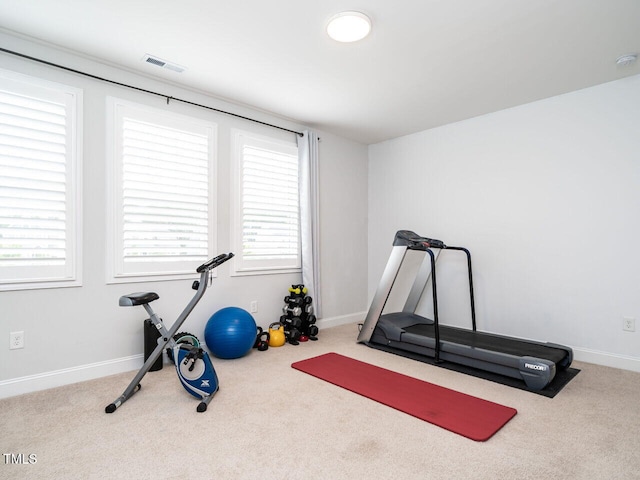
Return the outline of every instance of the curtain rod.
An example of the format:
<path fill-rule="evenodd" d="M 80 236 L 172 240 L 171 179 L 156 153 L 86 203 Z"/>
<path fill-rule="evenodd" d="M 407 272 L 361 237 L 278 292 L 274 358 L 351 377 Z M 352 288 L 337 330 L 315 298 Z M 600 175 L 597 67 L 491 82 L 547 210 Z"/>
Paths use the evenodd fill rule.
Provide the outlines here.
<path fill-rule="evenodd" d="M 123 83 L 88 73 L 68 67 L 51 62 L 10 50 L 0 47 L 0 51 L 6 53 L 54 67 L 70 72 L 112 84 L 128 88 L 160 97 L 166 98 L 168 105 L 171 100 L 217 112 L 270 127 L 303 136 L 303 133 L 254 119 L 230 112 L 182 99 Z"/>

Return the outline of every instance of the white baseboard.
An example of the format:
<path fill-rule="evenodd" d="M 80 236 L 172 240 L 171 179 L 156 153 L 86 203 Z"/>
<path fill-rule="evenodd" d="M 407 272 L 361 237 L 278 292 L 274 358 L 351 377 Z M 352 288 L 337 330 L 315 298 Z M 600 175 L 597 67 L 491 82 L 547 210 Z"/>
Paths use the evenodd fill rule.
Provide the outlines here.
<path fill-rule="evenodd" d="M 631 371 L 640 372 L 640 358 L 613 354 L 604 352 L 578 348 L 573 348 L 574 360 L 594 364 Z"/>
<path fill-rule="evenodd" d="M 318 320 L 318 324 L 319 329 L 332 327 L 364 321 L 367 311 L 347 315 L 335 317 L 325 318 Z"/>
<path fill-rule="evenodd" d="M 75 367 L 1 381 L 0 382 L 0 399 L 48 389 L 112 375 L 125 372 L 138 370 L 143 364 L 143 354 L 103 362 L 99 362 Z M 322 329 L 361 321 L 365 318 L 366 312 L 322 319 L 318 320 L 318 327 Z"/>
<path fill-rule="evenodd" d="M 53 388 L 121 373 L 140 369 L 144 361 L 143 354 L 108 361 L 89 364 L 75 367 L 1 381 L 0 382 L 0 399 Z M 322 329 L 361 321 L 365 318 L 366 312 L 322 319 L 318 320 L 318 327 Z"/>
<path fill-rule="evenodd" d="M 48 389 L 103 377 L 119 373 L 138 370 L 143 364 L 143 354 L 102 362 L 85 365 L 33 375 L 0 381 L 0 398 L 5 398 Z"/>

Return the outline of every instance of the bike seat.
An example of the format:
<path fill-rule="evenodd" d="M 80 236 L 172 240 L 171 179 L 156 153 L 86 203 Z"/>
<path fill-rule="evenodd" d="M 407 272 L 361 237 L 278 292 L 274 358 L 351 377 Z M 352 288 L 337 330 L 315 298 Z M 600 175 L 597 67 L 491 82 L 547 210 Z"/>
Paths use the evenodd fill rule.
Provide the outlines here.
<path fill-rule="evenodd" d="M 140 305 L 147 304 L 159 298 L 158 294 L 154 292 L 138 292 L 127 295 L 121 296 L 119 300 L 119 306 L 135 306 Z"/>

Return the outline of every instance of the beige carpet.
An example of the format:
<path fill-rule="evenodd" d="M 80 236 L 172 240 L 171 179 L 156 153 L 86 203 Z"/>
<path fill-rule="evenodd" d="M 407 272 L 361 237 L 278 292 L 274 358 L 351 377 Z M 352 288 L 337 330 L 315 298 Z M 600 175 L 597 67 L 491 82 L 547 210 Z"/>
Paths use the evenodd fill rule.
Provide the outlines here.
<path fill-rule="evenodd" d="M 0 449 L 3 454 L 24 455 L 25 464 L 7 464 L 7 455 L 0 458 L 0 479 L 482 479 L 640 479 L 640 374 L 582 363 L 573 364 L 583 371 L 552 399 L 438 368 L 356 344 L 357 326 L 347 325 L 320 331 L 319 342 L 270 349 L 264 353 L 254 350 L 241 360 L 214 360 L 221 388 L 205 413 L 196 413 L 197 400 L 182 389 L 171 365 L 142 379 L 143 389 L 113 414 L 104 414 L 104 407 L 121 394 L 135 372 L 7 399 L 0 400 Z M 518 415 L 487 442 L 479 443 L 414 418 L 290 368 L 292 362 L 332 351 L 518 409 Z"/>

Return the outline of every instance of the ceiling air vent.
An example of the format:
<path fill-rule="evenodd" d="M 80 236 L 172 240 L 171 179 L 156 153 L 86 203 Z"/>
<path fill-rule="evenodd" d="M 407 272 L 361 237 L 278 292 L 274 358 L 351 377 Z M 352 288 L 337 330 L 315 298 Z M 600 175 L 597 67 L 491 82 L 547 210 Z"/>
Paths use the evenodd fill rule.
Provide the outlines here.
<path fill-rule="evenodd" d="M 169 70 L 179 73 L 185 72 L 186 68 L 177 64 L 168 62 L 157 57 L 147 54 L 141 59 L 144 62 L 150 64 Z"/>

